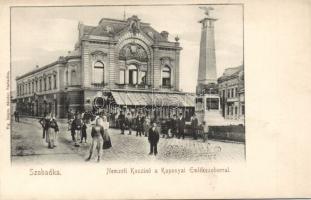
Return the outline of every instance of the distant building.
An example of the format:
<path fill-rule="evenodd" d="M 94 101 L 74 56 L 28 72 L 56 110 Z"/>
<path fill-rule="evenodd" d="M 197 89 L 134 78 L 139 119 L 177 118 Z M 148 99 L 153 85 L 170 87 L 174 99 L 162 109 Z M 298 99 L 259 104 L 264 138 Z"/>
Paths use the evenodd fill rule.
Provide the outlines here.
<path fill-rule="evenodd" d="M 137 16 L 133 16 L 125 20 L 121 20 L 102 18 L 97 26 L 89 26 L 79 23 L 78 28 L 79 34 L 75 49 L 52 63 L 36 69 L 16 78 L 17 92 L 17 108 L 21 114 L 40 116 L 53 110 L 57 117 L 65 118 L 69 109 L 74 111 L 93 110 L 97 108 L 106 108 L 110 112 L 116 112 L 118 108 L 144 108 L 149 109 L 150 114 L 162 117 L 170 115 L 172 108 L 176 108 L 185 113 L 194 112 L 193 96 L 181 92 L 179 87 L 180 77 L 179 59 L 181 48 L 176 36 L 174 43 L 168 40 L 169 33 L 165 31 L 159 32 L 153 29 L 150 24 L 141 22 Z M 155 107 L 164 109 L 154 109 Z"/>
<path fill-rule="evenodd" d="M 219 78 L 218 79 L 218 88 L 221 99 L 222 115 L 227 119 L 237 120 L 244 121 L 245 114 L 245 110 L 244 87 L 244 69 L 243 65 L 240 66 L 232 68 L 228 68 L 224 71 L 223 75 Z"/>

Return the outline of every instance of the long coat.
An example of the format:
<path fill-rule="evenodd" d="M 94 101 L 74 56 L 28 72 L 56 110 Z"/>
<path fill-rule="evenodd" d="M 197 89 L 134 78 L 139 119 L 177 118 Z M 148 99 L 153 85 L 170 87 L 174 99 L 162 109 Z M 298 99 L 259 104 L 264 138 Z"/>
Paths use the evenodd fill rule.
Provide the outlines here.
<path fill-rule="evenodd" d="M 143 131 L 144 127 L 144 120 L 145 122 L 144 117 L 139 117 L 139 115 L 136 119 L 137 126 L 137 130 L 139 131 Z"/>
<path fill-rule="evenodd" d="M 159 132 L 157 128 L 156 127 L 154 131 L 152 127 L 151 129 L 150 127 L 148 137 L 148 141 L 152 144 L 157 144 L 159 140 Z"/>
<path fill-rule="evenodd" d="M 178 132 L 183 133 L 184 132 L 185 124 L 185 120 L 182 116 L 181 120 L 179 117 L 176 122 L 176 123 L 178 131 Z"/>

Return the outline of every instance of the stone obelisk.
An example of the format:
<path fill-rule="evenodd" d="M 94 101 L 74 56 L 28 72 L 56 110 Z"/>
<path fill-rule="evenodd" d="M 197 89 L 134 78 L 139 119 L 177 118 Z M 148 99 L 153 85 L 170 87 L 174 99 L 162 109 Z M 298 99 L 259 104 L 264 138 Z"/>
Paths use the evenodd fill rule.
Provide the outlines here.
<path fill-rule="evenodd" d="M 214 9 L 210 7 L 206 8 L 207 7 L 201 7 L 199 8 L 205 10 L 205 18 L 204 18 L 198 22 L 202 24 L 201 33 L 200 50 L 199 63 L 199 67 L 197 83 L 196 92 L 197 94 L 210 93 L 211 89 L 215 89 L 217 81 L 216 63 L 215 46 L 214 27 L 214 23 L 217 19 L 210 16 L 210 11 Z"/>

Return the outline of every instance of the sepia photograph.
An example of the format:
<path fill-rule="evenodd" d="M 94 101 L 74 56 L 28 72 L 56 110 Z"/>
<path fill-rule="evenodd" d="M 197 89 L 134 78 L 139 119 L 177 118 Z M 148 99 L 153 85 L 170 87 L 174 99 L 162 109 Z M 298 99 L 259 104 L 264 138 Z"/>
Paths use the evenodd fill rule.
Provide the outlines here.
<path fill-rule="evenodd" d="M 0 5 L 0 67 L 0 90 L 1 122 L 0 133 L 0 199 L 60 199 L 217 199 L 310 198 L 311 179 L 310 116 L 311 104 L 311 58 L 311 0 L 274 0 L 266 1 L 254 0 L 228 1 L 202 0 L 196 1 L 174 0 L 158 0 L 154 1 L 136 0 L 127 1 L 93 0 L 82 1 L 62 0 L 45 1 L 39 0 L 1 0 Z"/>
<path fill-rule="evenodd" d="M 139 5 L 123 6 L 15 7 L 11 7 L 11 111 L 12 115 L 11 132 L 11 160 L 12 164 L 59 162 L 147 162 L 151 160 L 158 162 L 245 162 L 245 119 L 243 43 L 243 4 L 216 5 L 185 5 L 149 6 Z"/>

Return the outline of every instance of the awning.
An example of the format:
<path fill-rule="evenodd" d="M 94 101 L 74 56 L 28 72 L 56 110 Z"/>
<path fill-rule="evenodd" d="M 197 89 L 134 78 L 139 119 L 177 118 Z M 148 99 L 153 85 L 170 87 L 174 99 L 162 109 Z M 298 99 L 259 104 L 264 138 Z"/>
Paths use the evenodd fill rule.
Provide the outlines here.
<path fill-rule="evenodd" d="M 123 105 L 144 106 L 164 106 L 185 107 L 194 107 L 194 101 L 195 97 L 193 94 L 179 93 L 174 93 L 154 92 L 150 92 L 122 91 L 112 91 L 112 95 L 115 101 L 118 105 Z"/>

